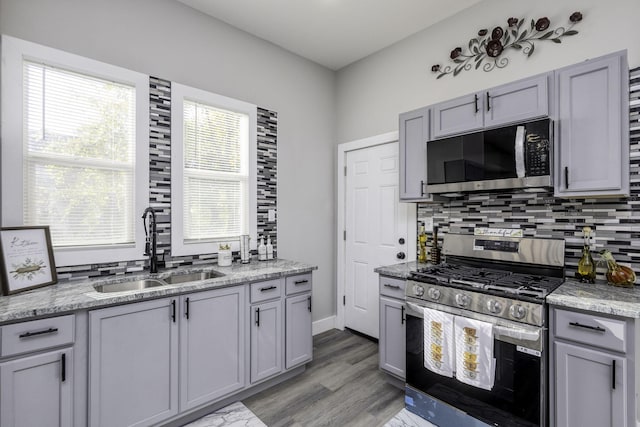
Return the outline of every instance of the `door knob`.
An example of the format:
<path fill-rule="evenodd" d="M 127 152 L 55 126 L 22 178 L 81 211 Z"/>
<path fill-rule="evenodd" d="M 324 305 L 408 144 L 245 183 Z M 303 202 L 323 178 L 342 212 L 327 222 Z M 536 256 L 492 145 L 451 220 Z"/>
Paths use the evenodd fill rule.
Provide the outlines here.
<path fill-rule="evenodd" d="M 398 254 L 396 255 L 398 259 L 405 259 L 405 253 L 403 252 L 398 252 L 400 253 L 396 253 Z"/>
<path fill-rule="evenodd" d="M 402 245 L 405 244 L 405 239 L 403 238 L 399 238 L 398 242 Z"/>

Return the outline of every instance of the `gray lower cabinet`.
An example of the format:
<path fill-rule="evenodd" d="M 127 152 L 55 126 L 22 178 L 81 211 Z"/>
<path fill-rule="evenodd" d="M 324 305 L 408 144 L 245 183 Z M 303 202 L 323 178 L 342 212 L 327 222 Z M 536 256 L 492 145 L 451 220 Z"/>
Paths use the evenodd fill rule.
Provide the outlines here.
<path fill-rule="evenodd" d="M 166 298 L 150 301 L 96 310 L 89 312 L 89 425 L 103 427 L 146 426 L 158 423 L 178 414 L 178 332 L 178 298 Z"/>
<path fill-rule="evenodd" d="M 32 426 L 65 427 L 73 425 L 73 349 L 69 348 L 36 355 L 24 357 L 0 364 L 0 425 L 4 427 L 27 427 Z"/>
<path fill-rule="evenodd" d="M 561 342 L 555 342 L 556 382 L 556 426 L 575 427 L 623 427 L 628 425 L 626 420 L 627 416 L 625 395 L 627 387 L 626 359 L 607 352 Z"/>
<path fill-rule="evenodd" d="M 5 325 L 0 328 L 0 427 L 58 426 L 64 427 L 73 425 L 74 406 L 73 401 L 75 368 L 74 363 L 75 315 L 68 315 Z"/>
<path fill-rule="evenodd" d="M 550 411 L 551 427 L 628 427 L 635 426 L 636 401 L 635 394 L 635 326 L 632 320 L 618 317 L 554 307 L 551 311 L 550 317 L 551 345 L 552 353 L 550 357 Z"/>
<path fill-rule="evenodd" d="M 379 365 L 380 369 L 401 379 L 405 379 L 406 373 L 406 324 L 404 295 L 405 281 L 400 279 L 381 276 L 380 281 L 379 320 L 380 324 L 379 337 Z"/>
<path fill-rule="evenodd" d="M 251 306 L 251 383 L 253 384 L 273 376 L 279 373 L 283 370 L 283 329 L 282 300 L 279 296 L 278 299 Z"/>
<path fill-rule="evenodd" d="M 629 196 L 629 78 L 626 51 L 598 58 L 564 68 L 556 71 L 557 98 L 558 106 L 556 122 L 558 135 L 555 146 L 555 195 L 561 197 L 616 196 Z"/>
<path fill-rule="evenodd" d="M 233 287 L 185 295 L 180 298 L 182 310 L 180 325 L 180 410 L 184 411 L 215 400 L 245 387 L 245 337 L 246 313 L 245 286 Z"/>
<path fill-rule="evenodd" d="M 311 360 L 313 348 L 312 335 L 312 316 L 311 293 L 307 292 L 300 295 L 292 296 L 286 298 L 286 309 L 285 313 L 286 319 L 285 350 L 285 367 L 289 369 L 296 366 Z"/>
<path fill-rule="evenodd" d="M 429 139 L 429 108 L 424 108 L 404 113 L 399 115 L 399 153 L 400 201 L 429 201 L 432 197 L 425 192 L 427 181 L 427 142 Z"/>

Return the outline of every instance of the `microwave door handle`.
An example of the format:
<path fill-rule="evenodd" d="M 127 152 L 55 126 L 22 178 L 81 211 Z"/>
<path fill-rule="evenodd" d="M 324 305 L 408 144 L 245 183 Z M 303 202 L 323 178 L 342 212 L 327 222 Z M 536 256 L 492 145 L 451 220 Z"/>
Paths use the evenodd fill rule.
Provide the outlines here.
<path fill-rule="evenodd" d="M 526 172 L 525 167 L 524 149 L 525 127 L 523 126 L 517 126 L 516 130 L 515 145 L 515 159 L 516 175 L 519 179 L 525 177 Z"/>

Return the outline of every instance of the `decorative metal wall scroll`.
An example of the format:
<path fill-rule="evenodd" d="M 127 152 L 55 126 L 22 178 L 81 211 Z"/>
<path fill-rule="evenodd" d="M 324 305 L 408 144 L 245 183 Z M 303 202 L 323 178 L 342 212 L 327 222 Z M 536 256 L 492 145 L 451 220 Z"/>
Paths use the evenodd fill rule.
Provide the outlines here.
<path fill-rule="evenodd" d="M 560 44 L 563 37 L 576 35 L 579 31 L 573 30 L 574 25 L 583 20 L 582 12 L 575 12 L 569 16 L 570 25 L 566 28 L 561 26 L 555 29 L 549 29 L 551 22 L 546 16 L 535 20 L 531 19 L 530 25 L 524 25 L 526 20 L 512 17 L 508 19 L 506 27 L 497 26 L 490 32 L 486 29 L 478 30 L 478 36 L 469 40 L 467 49 L 458 46 L 450 52 L 450 58 L 455 64 L 442 66 L 438 64 L 432 66 L 431 71 L 438 74 L 437 79 L 450 74 L 457 76 L 460 72 L 482 67 L 483 71 L 488 72 L 496 68 L 505 68 L 510 60 L 505 56 L 505 52 L 510 49 L 519 50 L 528 57 L 534 53 L 536 41 L 549 41 Z"/>

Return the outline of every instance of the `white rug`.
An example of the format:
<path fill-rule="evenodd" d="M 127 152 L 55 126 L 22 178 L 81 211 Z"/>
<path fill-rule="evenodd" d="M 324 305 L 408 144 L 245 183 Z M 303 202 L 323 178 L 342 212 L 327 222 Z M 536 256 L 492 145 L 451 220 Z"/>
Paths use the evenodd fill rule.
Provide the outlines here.
<path fill-rule="evenodd" d="M 240 402 L 236 402 L 191 423 L 182 427 L 268 427 L 244 405 Z"/>
<path fill-rule="evenodd" d="M 393 417 L 389 422 L 385 424 L 385 427 L 437 427 L 424 419 L 410 412 L 404 407 L 400 412 Z"/>

